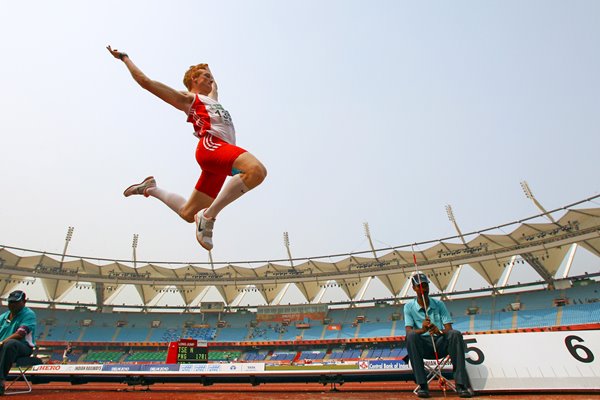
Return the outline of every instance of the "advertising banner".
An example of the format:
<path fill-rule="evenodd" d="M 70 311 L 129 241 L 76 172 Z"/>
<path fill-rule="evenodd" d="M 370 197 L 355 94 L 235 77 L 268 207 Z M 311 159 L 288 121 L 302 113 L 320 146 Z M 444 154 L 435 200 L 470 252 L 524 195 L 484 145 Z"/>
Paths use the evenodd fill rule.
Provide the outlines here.
<path fill-rule="evenodd" d="M 140 365 L 132 364 L 106 364 L 102 366 L 102 371 L 117 372 L 139 371 L 140 371 Z"/>
<path fill-rule="evenodd" d="M 179 365 L 175 364 L 142 364 L 140 370 L 140 371 L 151 372 L 174 372 L 179 371 Z"/>
<path fill-rule="evenodd" d="M 92 372 L 101 372 L 104 366 L 100 364 L 78 365 L 67 364 L 69 365 L 46 364 L 41 365 L 37 365 L 32 367 L 31 371 L 35 372 L 46 373 L 52 373 L 75 372 L 79 373 Z"/>
<path fill-rule="evenodd" d="M 378 370 L 410 370 L 409 366 L 403 362 L 398 360 L 393 360 L 387 361 L 379 360 L 377 361 L 361 361 L 358 363 L 359 369 Z"/>
<path fill-rule="evenodd" d="M 242 371 L 247 372 L 260 372 L 265 371 L 265 364 L 263 363 L 243 363 L 245 364 L 241 364 Z"/>
<path fill-rule="evenodd" d="M 185 373 L 216 373 L 220 372 L 221 368 L 221 364 L 181 364 L 179 370 L 180 372 Z"/>

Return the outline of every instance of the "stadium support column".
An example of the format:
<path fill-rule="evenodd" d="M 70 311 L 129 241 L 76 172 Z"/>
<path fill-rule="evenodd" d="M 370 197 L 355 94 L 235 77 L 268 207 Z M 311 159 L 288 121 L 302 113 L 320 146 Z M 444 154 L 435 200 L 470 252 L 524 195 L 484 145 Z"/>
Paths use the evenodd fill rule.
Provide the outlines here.
<path fill-rule="evenodd" d="M 357 295 L 357 300 L 359 301 L 363 300 L 364 295 L 370 284 L 373 278 L 372 277 L 368 277 L 365 283 Z"/>
<path fill-rule="evenodd" d="M 538 257 L 535 256 L 530 253 L 525 253 L 520 255 L 549 285 L 554 283 L 554 279 L 545 267 Z"/>
<path fill-rule="evenodd" d="M 287 283 L 284 287 L 277 295 L 273 301 L 271 305 L 279 305 L 281 302 L 283 297 L 284 297 L 288 290 L 290 286 L 290 283 Z"/>
<path fill-rule="evenodd" d="M 104 283 L 100 282 L 96 282 L 95 284 L 96 300 L 97 309 L 98 311 L 102 311 L 104 305 L 105 299 L 104 297 L 105 293 L 104 287 Z"/>
<path fill-rule="evenodd" d="M 454 272 L 447 289 L 447 292 L 452 293 L 455 289 L 457 283 L 461 272 L 463 267 L 463 265 L 459 265 Z"/>
<path fill-rule="evenodd" d="M 498 286 L 502 288 L 503 287 L 507 286 L 509 279 L 515 264 L 517 256 L 512 256 L 504 272 L 504 274 Z M 501 289 L 497 292 L 502 295 L 504 291 L 505 290 Z"/>
<path fill-rule="evenodd" d="M 252 289 L 251 285 L 245 285 L 243 289 L 239 290 L 238 288 L 238 295 L 235 296 L 229 305 L 234 307 L 239 306 L 243 303 L 241 302 L 248 292 L 248 291 Z M 228 300 L 229 299 L 225 298 L 224 299 L 227 304 Z"/>
<path fill-rule="evenodd" d="M 210 289 L 208 286 L 204 288 L 198 296 L 197 304 L 199 305 L 207 295 Z"/>
<path fill-rule="evenodd" d="M 569 275 L 574 259 L 578 247 L 578 243 L 574 243 L 571 247 L 569 251 L 569 253 L 565 267 L 565 269 L 563 273 L 562 278 L 567 278 Z"/>
<path fill-rule="evenodd" d="M 320 303 L 325 293 L 327 284 L 325 284 L 321 289 L 317 295 L 316 294 L 314 301 L 313 299 L 313 303 Z M 327 283 L 329 282 L 328 280 Z"/>
<path fill-rule="evenodd" d="M 412 287 L 410 283 L 410 279 L 408 277 L 403 287 L 400 292 L 399 297 L 402 298 L 406 298 L 408 294 L 409 290 Z"/>

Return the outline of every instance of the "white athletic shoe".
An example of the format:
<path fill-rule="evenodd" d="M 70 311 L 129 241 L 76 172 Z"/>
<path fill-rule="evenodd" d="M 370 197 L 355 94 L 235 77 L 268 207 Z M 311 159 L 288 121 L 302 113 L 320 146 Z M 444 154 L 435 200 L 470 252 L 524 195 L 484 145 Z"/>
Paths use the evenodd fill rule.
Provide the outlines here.
<path fill-rule="evenodd" d="M 123 193 L 126 198 L 132 195 L 144 195 L 145 197 L 149 197 L 147 191 L 148 189 L 156 187 L 156 182 L 153 176 L 149 176 L 140 183 L 129 186 Z"/>
<path fill-rule="evenodd" d="M 194 218 L 196 225 L 196 236 L 197 240 L 202 247 L 209 251 L 213 249 L 213 243 L 212 239 L 213 233 L 214 219 L 208 219 L 204 217 L 205 208 L 196 214 Z"/>

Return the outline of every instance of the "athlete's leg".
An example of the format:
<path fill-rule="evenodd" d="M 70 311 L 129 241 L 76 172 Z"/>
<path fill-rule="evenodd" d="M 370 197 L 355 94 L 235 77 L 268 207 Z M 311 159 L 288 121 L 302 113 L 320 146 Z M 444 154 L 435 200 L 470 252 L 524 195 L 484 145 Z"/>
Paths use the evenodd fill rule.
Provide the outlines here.
<path fill-rule="evenodd" d="M 250 190 L 261 184 L 267 175 L 267 171 L 263 164 L 258 159 L 248 152 L 244 152 L 236 158 L 233 164 L 233 169 L 241 172 L 230 179 L 217 196 L 212 204 L 204 213 L 204 217 L 208 219 L 214 219 L 221 210 Z"/>
<path fill-rule="evenodd" d="M 194 216 L 201 210 L 206 208 L 210 206 L 215 199 L 206 194 L 196 189 L 194 189 L 190 197 L 180 210 L 179 215 L 186 221 L 191 223 L 195 221 Z"/>
<path fill-rule="evenodd" d="M 181 196 L 181 195 L 167 191 L 158 187 L 151 187 L 153 188 L 148 188 L 145 192 L 148 196 L 156 198 L 160 200 L 175 212 L 180 215 L 180 211 L 183 206 L 186 202 L 186 199 Z"/>
<path fill-rule="evenodd" d="M 187 200 L 179 194 L 173 193 L 157 187 L 146 189 L 146 193 L 151 197 L 157 198 L 169 207 L 187 222 L 194 222 L 194 214 L 210 205 L 214 199 L 207 195 L 195 189 L 188 200 Z"/>
<path fill-rule="evenodd" d="M 226 175 L 203 171 L 196 185 L 194 194 L 192 196 L 184 213 L 187 218 L 193 218 L 196 224 L 196 237 L 201 246 L 210 251 L 213 247 L 212 234 L 214 223 L 214 219 L 207 219 L 203 217 L 204 210 L 210 206 L 221 189 L 226 179 Z"/>
<path fill-rule="evenodd" d="M 124 192 L 124 196 L 127 197 L 134 195 L 143 195 L 146 197 L 154 197 L 160 200 L 179 215 L 188 221 L 190 220 L 181 214 L 182 208 L 186 203 L 186 199 L 176 193 L 172 193 L 158 187 L 154 178 L 155 177 L 150 176 L 140 183 L 129 186 Z M 192 221 L 193 223 L 193 216 Z"/>
<path fill-rule="evenodd" d="M 263 164 L 249 152 L 245 152 L 236 158 L 233 165 L 233 168 L 241 172 L 239 175 L 246 187 L 250 190 L 262 183 L 266 177 L 267 171 Z"/>

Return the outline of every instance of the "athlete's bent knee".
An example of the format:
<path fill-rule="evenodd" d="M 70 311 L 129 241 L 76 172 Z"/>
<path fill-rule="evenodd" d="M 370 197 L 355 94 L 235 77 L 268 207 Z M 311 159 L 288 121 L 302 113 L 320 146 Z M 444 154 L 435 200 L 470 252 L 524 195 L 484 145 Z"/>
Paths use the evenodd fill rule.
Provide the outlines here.
<path fill-rule="evenodd" d="M 266 168 L 260 163 L 255 163 L 246 169 L 244 183 L 251 189 L 261 184 L 264 180 L 266 178 L 267 172 Z"/>
<path fill-rule="evenodd" d="M 259 181 L 258 184 L 262 183 L 263 182 L 267 175 L 267 171 L 263 164 L 259 164 L 257 167 L 257 177 Z"/>
<path fill-rule="evenodd" d="M 185 208 L 180 209 L 178 214 L 179 214 L 181 218 L 185 220 L 186 222 L 191 223 L 195 222 L 195 214 L 191 209 L 187 208 L 183 207 Z"/>
<path fill-rule="evenodd" d="M 190 223 L 194 223 L 195 221 L 194 214 L 190 214 L 192 215 L 181 215 L 181 216 L 186 222 Z"/>

